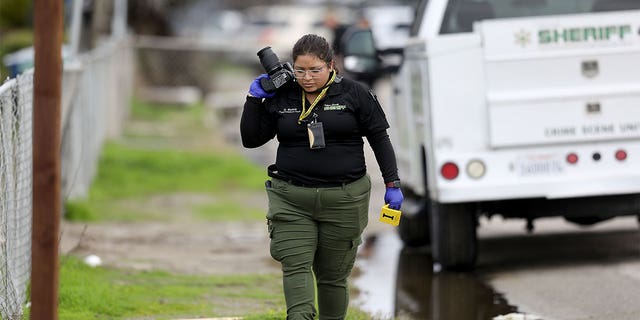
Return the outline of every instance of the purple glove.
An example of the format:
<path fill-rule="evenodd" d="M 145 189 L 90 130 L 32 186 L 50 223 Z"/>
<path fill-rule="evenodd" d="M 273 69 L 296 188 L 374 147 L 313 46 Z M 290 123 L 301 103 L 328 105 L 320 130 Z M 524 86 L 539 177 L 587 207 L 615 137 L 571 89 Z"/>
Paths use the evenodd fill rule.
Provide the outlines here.
<path fill-rule="evenodd" d="M 386 187 L 386 190 L 384 198 L 385 204 L 389 204 L 389 208 L 397 210 L 400 210 L 403 200 L 403 195 L 400 188 L 390 187 Z"/>
<path fill-rule="evenodd" d="M 268 78 L 268 74 L 262 74 L 256 78 L 251 84 L 249 90 L 249 94 L 252 96 L 259 98 L 270 98 L 274 96 L 276 92 L 269 93 L 264 90 L 260 83 L 260 80 L 264 78 Z"/>

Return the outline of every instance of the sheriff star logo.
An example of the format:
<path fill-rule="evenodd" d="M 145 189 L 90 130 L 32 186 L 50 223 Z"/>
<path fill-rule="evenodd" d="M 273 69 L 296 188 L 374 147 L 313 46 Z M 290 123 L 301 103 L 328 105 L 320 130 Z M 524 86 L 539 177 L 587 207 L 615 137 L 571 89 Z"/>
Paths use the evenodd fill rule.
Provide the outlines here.
<path fill-rule="evenodd" d="M 515 33 L 514 35 L 515 39 L 515 43 L 519 45 L 524 48 L 525 47 L 531 42 L 531 33 L 525 30 L 521 30 Z"/>

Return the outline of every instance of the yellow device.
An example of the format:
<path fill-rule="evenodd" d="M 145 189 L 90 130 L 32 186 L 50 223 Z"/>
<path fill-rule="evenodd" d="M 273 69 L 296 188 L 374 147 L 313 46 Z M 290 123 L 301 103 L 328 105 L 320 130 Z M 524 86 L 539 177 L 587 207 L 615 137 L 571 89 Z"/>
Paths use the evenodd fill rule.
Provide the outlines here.
<path fill-rule="evenodd" d="M 391 209 L 388 204 L 386 204 L 382 207 L 381 211 L 379 221 L 395 226 L 398 226 L 400 221 L 401 215 L 401 211 L 399 210 Z"/>

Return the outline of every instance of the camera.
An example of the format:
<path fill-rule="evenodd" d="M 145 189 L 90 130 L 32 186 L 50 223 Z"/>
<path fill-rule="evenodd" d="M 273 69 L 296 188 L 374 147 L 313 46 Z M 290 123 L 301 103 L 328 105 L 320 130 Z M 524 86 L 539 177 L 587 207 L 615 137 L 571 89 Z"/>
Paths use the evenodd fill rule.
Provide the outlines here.
<path fill-rule="evenodd" d="M 263 89 L 267 92 L 273 92 L 288 82 L 295 79 L 292 66 L 289 62 L 282 63 L 270 47 L 266 47 L 257 52 L 261 64 L 269 76 L 269 78 L 263 78 L 260 83 Z"/>

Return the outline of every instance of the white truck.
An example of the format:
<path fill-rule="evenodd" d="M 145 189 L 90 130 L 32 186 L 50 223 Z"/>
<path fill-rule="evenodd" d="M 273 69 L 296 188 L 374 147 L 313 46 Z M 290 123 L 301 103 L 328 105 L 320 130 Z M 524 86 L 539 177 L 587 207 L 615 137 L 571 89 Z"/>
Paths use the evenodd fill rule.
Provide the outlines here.
<path fill-rule="evenodd" d="M 403 51 L 400 67 L 392 73 L 393 98 L 388 106 L 392 140 L 396 151 L 405 201 L 399 233 L 406 246 L 431 245 L 434 262 L 448 269 L 474 268 L 477 253 L 476 230 L 480 216 L 498 214 L 508 218 L 525 218 L 530 231 L 535 218 L 557 216 L 581 225 L 590 225 L 616 216 L 631 215 L 640 217 L 640 0 L 420 0 L 408 43 Z M 372 47 L 372 36 L 360 30 L 346 37 L 345 69 L 363 72 L 381 72 L 380 55 Z M 374 69 L 371 61 L 379 62 Z"/>

